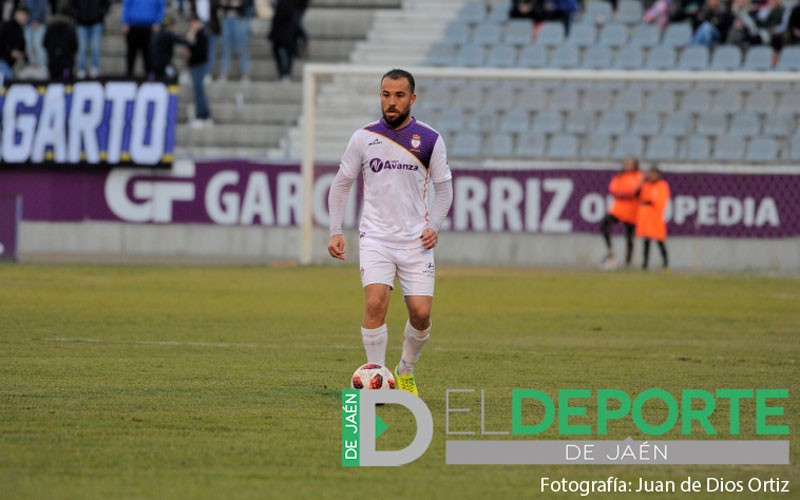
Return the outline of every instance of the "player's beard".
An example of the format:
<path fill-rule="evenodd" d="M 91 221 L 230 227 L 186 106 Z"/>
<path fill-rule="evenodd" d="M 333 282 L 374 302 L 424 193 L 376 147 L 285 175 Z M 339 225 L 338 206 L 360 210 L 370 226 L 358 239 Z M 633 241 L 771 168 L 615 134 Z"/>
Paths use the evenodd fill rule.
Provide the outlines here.
<path fill-rule="evenodd" d="M 410 115 L 410 109 L 404 113 L 398 114 L 395 119 L 390 119 L 384 110 L 383 114 L 383 118 L 385 123 L 391 128 L 395 128 L 402 124 Z"/>

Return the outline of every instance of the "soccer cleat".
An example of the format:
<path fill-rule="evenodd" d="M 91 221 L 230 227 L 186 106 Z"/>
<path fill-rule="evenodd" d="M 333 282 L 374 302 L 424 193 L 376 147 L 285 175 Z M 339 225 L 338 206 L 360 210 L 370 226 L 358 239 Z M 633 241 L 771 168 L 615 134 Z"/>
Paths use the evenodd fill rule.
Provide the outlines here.
<path fill-rule="evenodd" d="M 415 380 L 413 373 L 408 375 L 401 375 L 399 372 L 399 364 L 395 370 L 394 374 L 398 389 L 403 390 L 409 392 L 418 397 L 419 395 Z"/>

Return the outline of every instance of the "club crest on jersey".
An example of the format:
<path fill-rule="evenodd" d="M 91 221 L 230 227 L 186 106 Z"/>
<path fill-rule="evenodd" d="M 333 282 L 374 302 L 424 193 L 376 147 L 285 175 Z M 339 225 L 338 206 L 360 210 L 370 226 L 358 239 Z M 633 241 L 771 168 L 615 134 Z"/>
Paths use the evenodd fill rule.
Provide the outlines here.
<path fill-rule="evenodd" d="M 421 143 L 421 137 L 417 134 L 413 134 L 410 143 L 413 149 L 418 149 Z"/>

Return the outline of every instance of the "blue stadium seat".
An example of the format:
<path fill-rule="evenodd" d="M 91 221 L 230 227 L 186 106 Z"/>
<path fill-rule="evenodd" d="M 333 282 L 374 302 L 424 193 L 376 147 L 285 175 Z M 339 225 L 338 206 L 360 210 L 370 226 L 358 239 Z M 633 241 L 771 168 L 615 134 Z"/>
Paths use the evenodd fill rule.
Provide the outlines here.
<path fill-rule="evenodd" d="M 463 22 L 471 24 L 475 24 L 484 20 L 486 16 L 486 7 L 483 1 L 470 1 L 472 2 L 465 3 L 458 15 L 458 19 Z"/>
<path fill-rule="evenodd" d="M 507 133 L 494 133 L 489 136 L 487 148 L 488 156 L 495 157 L 499 157 L 503 158 L 512 156 L 514 152 L 513 139 L 511 135 Z"/>
<path fill-rule="evenodd" d="M 681 100 L 680 110 L 695 113 L 702 113 L 710 109 L 711 101 L 711 96 L 708 91 L 696 89 L 688 91 L 684 94 Z"/>
<path fill-rule="evenodd" d="M 563 127 L 563 117 L 561 112 L 553 110 L 543 110 L 538 112 L 534 120 L 532 130 L 533 132 L 542 133 L 553 133 L 560 132 Z"/>
<path fill-rule="evenodd" d="M 464 113 L 461 107 L 453 106 L 455 107 L 449 107 L 443 110 L 438 119 L 435 128 L 441 132 L 455 132 L 463 130 L 466 120 Z"/>
<path fill-rule="evenodd" d="M 508 110 L 514 108 L 514 90 L 512 87 L 504 86 L 495 86 L 488 89 L 485 98 L 485 107 L 495 110 Z"/>
<path fill-rule="evenodd" d="M 603 160 L 607 161 L 611 156 L 611 137 L 606 135 L 591 135 L 585 140 L 581 156 L 594 160 Z"/>
<path fill-rule="evenodd" d="M 440 110 L 450 107 L 451 93 L 449 88 L 445 86 L 437 85 L 428 88 L 424 93 L 424 98 L 422 101 L 428 107 L 435 110 Z"/>
<path fill-rule="evenodd" d="M 765 114 L 770 114 L 776 109 L 777 99 L 775 93 L 771 90 L 755 89 L 749 93 L 745 102 L 744 110 Z"/>
<path fill-rule="evenodd" d="M 597 86 L 593 86 L 585 92 L 581 108 L 590 111 L 606 111 L 612 109 L 613 105 L 612 93 L 610 89 Z"/>
<path fill-rule="evenodd" d="M 429 51 L 427 61 L 434 66 L 443 66 L 452 65 L 455 59 L 456 49 L 454 45 L 438 43 L 432 45 Z"/>
<path fill-rule="evenodd" d="M 763 134 L 766 136 L 775 137 L 787 137 L 791 135 L 797 124 L 794 112 L 781 110 L 775 113 L 771 113 L 766 115 Z"/>
<path fill-rule="evenodd" d="M 645 159 L 652 161 L 674 161 L 678 159 L 678 153 L 677 144 L 675 138 L 666 136 L 655 136 L 657 137 L 652 137 L 648 143 L 645 153 Z"/>
<path fill-rule="evenodd" d="M 657 112 L 652 112 L 644 111 L 635 114 L 631 123 L 630 130 L 631 133 L 641 136 L 651 137 L 660 134 L 660 118 Z"/>
<path fill-rule="evenodd" d="M 778 149 L 776 141 L 772 138 L 766 137 L 756 137 L 750 142 L 744 160 L 758 163 L 775 162 L 778 158 Z"/>
<path fill-rule="evenodd" d="M 577 89 L 570 87 L 561 87 L 563 88 L 556 89 L 549 100 L 548 107 L 550 109 L 562 111 L 569 111 L 579 109 L 580 105 L 580 99 Z"/>
<path fill-rule="evenodd" d="M 677 48 L 684 47 L 690 43 L 692 36 L 692 28 L 690 22 L 683 22 L 679 23 L 673 23 L 668 25 L 664 32 L 661 45 L 666 47 Z"/>
<path fill-rule="evenodd" d="M 585 109 L 578 109 L 568 112 L 564 126 L 564 130 L 570 133 L 584 135 L 588 133 L 593 129 L 594 123 L 594 113 Z"/>
<path fill-rule="evenodd" d="M 675 68 L 676 64 L 676 56 L 675 49 L 670 46 L 661 45 L 655 47 L 649 51 L 645 67 L 646 69 L 655 70 L 671 70 Z"/>
<path fill-rule="evenodd" d="M 526 68 L 544 68 L 547 64 L 547 50 L 542 44 L 533 44 L 531 45 L 524 46 L 519 55 L 518 62 L 519 66 Z"/>
<path fill-rule="evenodd" d="M 568 159 L 577 157 L 578 155 L 579 140 L 575 135 L 566 133 L 560 133 L 554 135 L 550 140 L 547 149 L 546 156 L 553 159 Z"/>
<path fill-rule="evenodd" d="M 630 45 L 632 46 L 649 49 L 659 44 L 660 43 L 661 33 L 658 26 L 651 24 L 645 24 L 638 24 L 634 27 L 630 41 Z"/>
<path fill-rule="evenodd" d="M 742 65 L 742 70 L 753 71 L 767 71 L 771 69 L 772 65 L 772 49 L 768 46 L 753 46 L 748 49 L 745 55 L 744 61 Z"/>
<path fill-rule="evenodd" d="M 714 111 L 710 111 L 699 115 L 696 128 L 697 133 L 701 135 L 720 136 L 726 133 L 727 126 L 727 120 L 725 112 Z"/>
<path fill-rule="evenodd" d="M 718 161 L 732 161 L 736 162 L 740 161 L 744 158 L 745 150 L 745 143 L 738 137 L 723 135 L 716 138 L 714 148 L 712 159 Z"/>
<path fill-rule="evenodd" d="M 637 0 L 620 0 L 617 7 L 617 11 L 615 17 L 616 22 L 631 25 L 639 24 L 642 22 L 643 14 L 643 10 L 642 3 Z"/>
<path fill-rule="evenodd" d="M 566 42 L 570 45 L 580 48 L 588 47 L 595 44 L 596 36 L 596 30 L 593 25 L 585 24 L 575 24 L 571 29 Z"/>
<path fill-rule="evenodd" d="M 543 87 L 539 85 L 532 84 L 522 90 L 517 99 L 518 107 L 528 110 L 539 110 L 545 108 L 547 101 L 547 95 Z"/>
<path fill-rule="evenodd" d="M 681 70 L 691 70 L 696 71 L 708 69 L 709 59 L 709 52 L 706 47 L 699 45 L 692 45 L 683 49 L 679 58 L 677 68 Z"/>
<path fill-rule="evenodd" d="M 533 39 L 533 24 L 528 19 L 510 19 L 503 33 L 503 41 L 506 43 L 518 45 L 526 45 L 532 43 Z"/>
<path fill-rule="evenodd" d="M 499 23 L 507 21 L 509 17 L 509 2 L 494 2 L 489 4 L 490 8 L 487 19 L 494 22 Z"/>
<path fill-rule="evenodd" d="M 641 48 L 634 46 L 626 46 L 618 49 L 614 60 L 613 69 L 631 70 L 642 69 L 644 65 L 644 53 Z"/>
<path fill-rule="evenodd" d="M 537 39 L 537 43 L 545 46 L 546 47 L 554 47 L 562 45 L 565 39 L 564 25 L 559 22 L 547 22 L 541 24 Z"/>
<path fill-rule="evenodd" d="M 800 161 L 800 135 L 795 135 L 791 140 L 790 148 L 789 153 L 789 159 L 797 161 Z"/>
<path fill-rule="evenodd" d="M 608 2 L 602 1 L 587 1 L 585 4 L 584 15 L 583 13 L 584 22 L 588 23 L 603 24 L 610 22 L 613 18 L 613 14 L 611 6 Z"/>
<path fill-rule="evenodd" d="M 651 93 L 648 97 L 645 104 L 645 109 L 651 111 L 665 113 L 669 113 L 676 109 L 676 102 L 675 93 L 670 90 L 659 89 Z"/>
<path fill-rule="evenodd" d="M 628 26 L 621 24 L 606 24 L 603 28 L 599 38 L 597 41 L 598 45 L 605 47 L 618 48 L 626 45 L 628 38 Z"/>
<path fill-rule="evenodd" d="M 472 38 L 471 39 L 472 43 L 485 46 L 490 46 L 499 43 L 501 39 L 502 33 L 500 25 L 493 23 L 483 22 L 485 23 L 478 24 L 473 30 Z"/>
<path fill-rule="evenodd" d="M 517 133 L 525 133 L 530 127 L 530 114 L 527 109 L 519 108 L 513 108 L 504 114 L 500 123 L 500 132 Z"/>
<path fill-rule="evenodd" d="M 691 126 L 691 118 L 688 112 L 680 111 L 667 115 L 662 128 L 662 135 L 667 136 L 671 136 L 684 137 L 690 134 Z"/>
<path fill-rule="evenodd" d="M 800 71 L 800 46 L 794 45 L 784 47 L 781 51 L 779 59 L 775 69 L 779 71 Z"/>
<path fill-rule="evenodd" d="M 739 47 L 731 45 L 720 45 L 715 48 L 712 56 L 710 68 L 711 70 L 726 71 L 738 70 L 742 64 L 742 53 Z"/>
<path fill-rule="evenodd" d="M 497 130 L 499 123 L 498 124 L 497 112 L 493 109 L 484 107 L 470 114 L 468 120 L 466 129 L 469 131 L 484 133 L 493 132 Z"/>
<path fill-rule="evenodd" d="M 449 23 L 446 27 L 440 42 L 441 43 L 457 46 L 468 43 L 470 36 L 470 29 L 466 24 L 454 23 Z"/>
<path fill-rule="evenodd" d="M 623 111 L 613 110 L 602 114 L 598 122 L 595 132 L 596 135 L 621 135 L 627 131 L 627 116 Z"/>
<path fill-rule="evenodd" d="M 518 136 L 515 151 L 515 156 L 525 158 L 540 158 L 544 156 L 546 139 L 545 141 L 545 135 L 529 131 Z"/>
<path fill-rule="evenodd" d="M 455 157 L 460 157 L 471 158 L 480 157 L 482 152 L 481 135 L 474 132 L 460 132 L 455 134 L 452 142 L 453 146 L 452 148 L 448 148 L 448 153 Z"/>
<path fill-rule="evenodd" d="M 784 93 L 780 101 L 780 110 L 793 111 L 800 114 L 800 92 L 795 91 L 793 92 L 788 92 Z"/>
<path fill-rule="evenodd" d="M 760 134 L 760 121 L 758 115 L 754 112 L 743 112 L 733 115 L 729 129 L 729 135 L 740 137 L 754 137 Z"/>
<path fill-rule="evenodd" d="M 736 113 L 742 110 L 743 104 L 742 93 L 736 90 L 726 89 L 716 94 L 711 109 L 713 111 L 720 111 L 730 113 Z"/>
<path fill-rule="evenodd" d="M 474 44 L 468 44 L 460 47 L 456 54 L 455 64 L 458 66 L 469 67 L 480 67 L 484 65 L 485 55 L 485 50 L 483 46 Z"/>
<path fill-rule="evenodd" d="M 476 110 L 483 106 L 483 89 L 476 85 L 465 85 L 456 90 L 452 100 L 453 104 L 467 110 Z"/>
<path fill-rule="evenodd" d="M 570 45 L 562 45 L 554 49 L 551 55 L 549 65 L 552 67 L 560 69 L 569 69 L 576 68 L 579 64 L 580 51 L 577 47 Z"/>
<path fill-rule="evenodd" d="M 613 148 L 612 159 L 617 160 L 622 160 L 627 157 L 634 157 L 639 158 L 643 156 L 644 148 L 642 139 L 637 135 L 624 135 L 617 138 Z"/>
<path fill-rule="evenodd" d="M 631 86 L 618 92 L 613 109 L 617 110 L 631 112 L 636 112 L 644 108 L 644 93 L 642 88 L 638 86 Z"/>
<path fill-rule="evenodd" d="M 693 161 L 709 161 L 711 150 L 710 141 L 707 137 L 699 136 L 689 136 L 685 148 L 683 156 L 686 160 Z"/>
<path fill-rule="evenodd" d="M 516 66 L 516 54 L 517 50 L 514 45 L 499 44 L 491 47 L 488 54 L 486 64 L 491 67 L 506 68 Z"/>
<path fill-rule="evenodd" d="M 595 45 L 586 49 L 581 62 L 581 67 L 587 69 L 607 69 L 611 67 L 611 57 L 612 59 L 611 50 L 607 47 L 603 47 Z"/>

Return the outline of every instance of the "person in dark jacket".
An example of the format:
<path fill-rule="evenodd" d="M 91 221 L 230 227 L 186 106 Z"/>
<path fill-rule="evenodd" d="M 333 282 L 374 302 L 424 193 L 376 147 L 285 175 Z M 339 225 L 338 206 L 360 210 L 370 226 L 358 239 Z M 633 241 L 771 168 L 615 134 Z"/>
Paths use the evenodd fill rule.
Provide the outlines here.
<path fill-rule="evenodd" d="M 122 33 L 126 36 L 127 46 L 126 56 L 127 70 L 127 76 L 132 77 L 137 56 L 141 51 L 145 69 L 145 74 L 150 74 L 152 70 L 149 54 L 149 46 L 152 33 L 159 30 L 165 13 L 166 5 L 165 0 L 123 0 L 121 17 Z"/>
<path fill-rule="evenodd" d="M 25 6 L 19 5 L 15 10 L 11 19 L 0 25 L 0 73 L 7 82 L 15 79 L 13 68 L 17 61 L 25 58 L 25 46 L 24 27 L 28 21 L 29 11 Z"/>
<path fill-rule="evenodd" d="M 68 13 L 63 10 L 51 18 L 44 35 L 43 45 L 47 55 L 47 63 L 50 80 L 72 81 L 74 75 L 75 57 L 78 50 L 78 38 Z"/>
<path fill-rule="evenodd" d="M 301 19 L 308 4 L 308 0 L 277 0 L 274 9 L 271 27 L 268 38 L 272 44 L 273 54 L 276 64 L 278 79 L 282 81 L 290 81 L 293 63 L 298 51 L 298 38 L 307 36 L 302 28 Z"/>
<path fill-rule="evenodd" d="M 195 128 L 202 128 L 213 124 L 209 107 L 204 88 L 204 79 L 209 69 L 208 64 L 209 53 L 208 48 L 208 32 L 203 21 L 197 15 L 193 15 L 189 22 L 189 30 L 185 38 L 188 43 L 187 64 L 190 70 L 195 101 L 195 117 L 191 125 Z"/>
<path fill-rule="evenodd" d="M 161 29 L 152 35 L 149 48 L 152 72 L 149 76 L 159 80 L 165 80 L 173 82 L 177 79 L 177 71 L 172 63 L 173 53 L 175 45 L 187 45 L 186 39 L 180 36 L 175 33 L 175 21 L 172 16 L 166 15 L 163 20 Z"/>
<path fill-rule="evenodd" d="M 100 65 L 100 49 L 103 31 L 103 24 L 110 7 L 110 0 L 70 0 L 71 11 L 75 22 L 78 41 L 78 49 L 77 74 L 78 78 L 84 78 L 88 75 L 93 78 L 99 76 L 101 70 Z M 87 66 L 87 55 L 91 50 L 91 66 Z"/>

